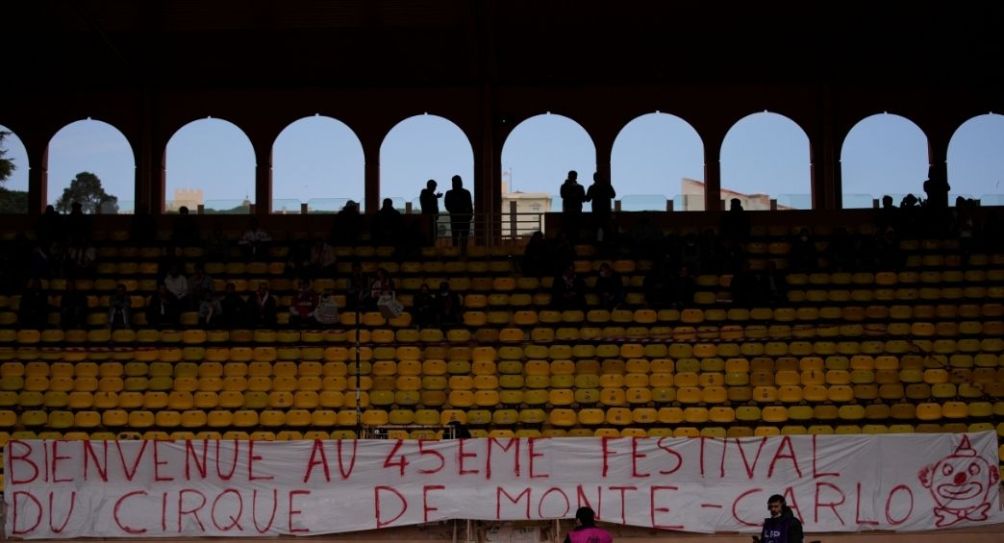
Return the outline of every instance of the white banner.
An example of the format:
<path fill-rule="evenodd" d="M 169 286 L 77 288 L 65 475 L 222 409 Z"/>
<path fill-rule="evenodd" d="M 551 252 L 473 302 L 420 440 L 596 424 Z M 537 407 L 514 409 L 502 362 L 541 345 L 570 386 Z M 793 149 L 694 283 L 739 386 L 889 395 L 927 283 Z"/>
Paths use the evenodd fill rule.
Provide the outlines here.
<path fill-rule="evenodd" d="M 756 531 L 764 519 L 768 496 L 782 493 L 808 532 L 874 530 L 924 530 L 1004 521 L 999 499 L 997 437 L 992 431 L 978 434 L 804 436 L 728 439 L 625 438 L 483 439 L 427 442 L 390 440 L 267 442 L 231 441 L 9 441 L 5 456 L 6 534 L 22 538 L 307 535 L 393 527 L 449 519 L 516 520 L 570 518 L 581 504 L 593 507 L 601 521 L 651 528 L 697 532 Z"/>

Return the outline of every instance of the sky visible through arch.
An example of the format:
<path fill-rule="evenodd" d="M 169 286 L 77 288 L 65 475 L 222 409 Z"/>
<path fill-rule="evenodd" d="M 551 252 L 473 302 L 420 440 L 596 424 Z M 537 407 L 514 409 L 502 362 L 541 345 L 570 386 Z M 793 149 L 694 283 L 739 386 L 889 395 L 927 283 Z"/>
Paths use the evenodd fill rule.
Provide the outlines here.
<path fill-rule="evenodd" d="M 363 161 L 361 147 L 351 128 L 337 120 L 318 116 L 293 121 L 273 144 L 274 199 L 292 208 L 297 202 L 363 200 Z M 740 120 L 727 135 L 721 158 L 723 187 L 745 193 L 758 192 L 794 202 L 809 202 L 808 140 L 794 121 L 772 113 L 760 112 Z M 703 142 L 686 120 L 664 112 L 640 116 L 625 126 L 615 142 L 611 159 L 612 178 L 619 197 L 672 198 L 679 193 L 681 178 L 703 179 Z M 845 206 L 869 206 L 872 198 L 887 194 L 922 193 L 921 184 L 927 173 L 926 137 L 910 120 L 891 114 L 879 114 L 861 120 L 848 135 L 840 150 Z M 387 134 L 378 159 L 382 182 L 381 197 L 392 197 L 398 205 L 415 200 L 427 179 L 434 178 L 445 191 L 453 174 L 460 174 L 469 188 L 474 170 L 471 146 L 462 130 L 447 119 L 430 114 L 405 118 Z M 168 145 L 167 200 L 177 188 L 202 188 L 204 200 L 234 203 L 254 198 L 254 155 L 249 142 L 238 126 L 219 119 L 201 119 L 181 128 Z M 580 182 L 587 185 L 595 168 L 595 151 L 590 136 L 573 120 L 558 114 L 541 114 L 516 126 L 502 149 L 503 179 L 514 191 L 556 193 L 568 170 L 578 170 Z M 77 172 L 90 171 L 101 177 L 106 191 L 119 197 L 124 212 L 131 209 L 135 160 L 128 142 L 116 128 L 97 120 L 82 120 L 63 127 L 50 141 L 48 201 L 53 204 Z M 962 124 L 949 145 L 948 164 L 952 193 L 984 198 L 990 204 L 1001 204 L 1004 191 L 1004 115 L 980 115 Z M 17 168 L 5 185 L 8 190 L 26 190 L 28 175 L 26 151 L 15 132 L 4 143 Z"/>

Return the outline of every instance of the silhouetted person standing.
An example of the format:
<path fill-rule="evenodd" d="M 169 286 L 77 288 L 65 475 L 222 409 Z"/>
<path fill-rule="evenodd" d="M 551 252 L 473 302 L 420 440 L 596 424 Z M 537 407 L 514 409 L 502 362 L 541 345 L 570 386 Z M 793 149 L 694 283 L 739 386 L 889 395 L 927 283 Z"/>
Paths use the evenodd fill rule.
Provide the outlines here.
<path fill-rule="evenodd" d="M 923 184 L 923 189 L 927 195 L 927 207 L 933 209 L 944 209 L 948 207 L 948 195 L 951 188 L 947 180 L 942 176 L 937 167 L 931 165 L 929 169 L 928 179 Z"/>
<path fill-rule="evenodd" d="M 586 196 L 584 187 L 577 182 L 577 172 L 573 170 L 568 172 L 568 176 L 560 188 L 560 195 L 562 199 L 562 221 L 565 226 L 565 231 L 573 240 L 577 238 L 581 222 L 582 209 Z"/>
<path fill-rule="evenodd" d="M 444 195 L 436 192 L 437 184 L 435 180 L 431 179 L 427 181 L 426 188 L 421 191 L 419 198 L 421 210 L 421 214 L 427 218 L 428 229 L 430 228 L 429 234 L 433 242 L 438 236 L 438 227 L 437 220 L 439 212 L 439 204 L 438 199 Z"/>
<path fill-rule="evenodd" d="M 462 180 L 458 174 L 452 177 L 452 189 L 446 193 L 444 203 L 447 211 L 450 215 L 451 227 L 451 235 L 454 246 L 465 250 L 470 230 L 470 225 L 473 214 L 473 205 L 471 193 L 462 187 Z"/>
<path fill-rule="evenodd" d="M 603 241 L 608 237 L 609 231 L 609 225 L 612 208 L 612 201 L 616 197 L 616 193 L 609 180 L 605 178 L 597 172 L 593 176 L 593 183 L 589 188 L 585 195 L 585 201 L 591 202 L 592 206 L 592 217 L 596 227 L 597 235 L 597 241 Z"/>

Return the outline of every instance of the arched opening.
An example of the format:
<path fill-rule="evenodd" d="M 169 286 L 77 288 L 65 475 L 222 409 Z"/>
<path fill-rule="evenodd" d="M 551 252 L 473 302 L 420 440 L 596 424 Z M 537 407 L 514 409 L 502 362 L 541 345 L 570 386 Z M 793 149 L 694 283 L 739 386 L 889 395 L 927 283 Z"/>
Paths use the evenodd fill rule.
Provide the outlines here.
<path fill-rule="evenodd" d="M 565 116 L 547 113 L 529 117 L 514 127 L 503 145 L 501 158 L 502 170 L 502 207 L 503 231 L 510 232 L 511 212 L 514 205 L 517 213 L 516 226 L 517 234 L 522 236 L 543 229 L 543 213 L 561 210 L 560 187 L 571 171 L 577 172 L 579 183 L 588 188 L 596 168 L 596 153 L 595 146 L 589 134 L 579 123 Z M 619 190 L 614 178 L 615 189 Z"/>
<path fill-rule="evenodd" d="M 9 129 L 0 124 L 0 214 L 23 214 L 28 212 L 28 199 L 29 165 L 27 151 L 21 139 Z"/>
<path fill-rule="evenodd" d="M 61 213 L 69 213 L 74 202 L 79 202 L 86 214 L 98 213 L 103 214 L 132 213 L 135 208 L 135 161 L 132 147 L 123 134 L 115 127 L 105 122 L 91 119 L 85 119 L 65 125 L 49 140 L 47 164 L 48 174 L 47 203 L 54 206 Z"/>
<path fill-rule="evenodd" d="M 923 181 L 927 178 L 930 159 L 927 138 L 921 129 L 909 119 L 895 114 L 883 113 L 867 117 L 858 122 L 846 135 L 841 151 L 842 208 L 870 208 L 885 195 L 891 195 L 897 206 L 908 193 L 923 197 Z"/>
<path fill-rule="evenodd" d="M 361 142 L 354 132 L 345 123 L 330 117 L 318 115 L 299 119 L 287 126 L 274 141 L 272 153 L 273 174 L 272 191 L 272 214 L 300 213 L 300 204 L 307 204 L 309 212 L 332 212 L 341 209 L 349 199 L 359 202 L 364 200 L 364 179 L 365 159 Z"/>
<path fill-rule="evenodd" d="M 655 112 L 637 117 L 623 127 L 613 144 L 611 158 L 611 177 L 620 195 L 622 211 L 663 211 L 667 209 L 666 199 L 673 199 L 673 209 L 677 211 L 704 210 L 704 152 L 702 138 L 691 125 L 681 118 L 670 114 Z"/>
<path fill-rule="evenodd" d="M 961 125 L 953 135 L 948 147 L 947 156 L 948 179 L 951 187 L 949 204 L 954 205 L 955 198 L 959 196 L 980 199 L 983 205 L 1004 205 L 1004 144 L 1004 115 L 989 113 L 971 118 Z"/>
<path fill-rule="evenodd" d="M 776 113 L 761 112 L 746 116 L 730 128 L 723 141 L 721 151 L 721 197 L 727 209 L 729 200 L 738 198 L 746 210 L 767 210 L 771 208 L 771 200 L 776 200 L 777 209 L 812 209 L 811 162 L 811 151 L 809 139 L 802 128 L 788 117 Z"/>
<path fill-rule="evenodd" d="M 190 122 L 176 131 L 168 142 L 165 152 L 165 165 L 166 169 L 164 211 L 172 214 L 185 205 L 194 213 L 199 205 L 204 205 L 205 213 L 248 214 L 255 197 L 255 176 L 256 160 L 253 147 L 249 139 L 241 129 L 229 121 L 213 118 L 207 118 Z"/>
<path fill-rule="evenodd" d="M 380 200 L 390 198 L 397 209 L 404 211 L 408 203 L 415 214 L 420 211 L 419 194 L 429 180 L 437 181 L 437 192 L 445 193 L 451 186 L 451 178 L 455 175 L 460 175 L 465 188 L 474 193 L 474 163 L 473 152 L 469 139 L 462 129 L 449 119 L 427 113 L 406 118 L 395 125 L 385 136 L 380 149 Z M 439 211 L 445 211 L 440 200 Z"/>

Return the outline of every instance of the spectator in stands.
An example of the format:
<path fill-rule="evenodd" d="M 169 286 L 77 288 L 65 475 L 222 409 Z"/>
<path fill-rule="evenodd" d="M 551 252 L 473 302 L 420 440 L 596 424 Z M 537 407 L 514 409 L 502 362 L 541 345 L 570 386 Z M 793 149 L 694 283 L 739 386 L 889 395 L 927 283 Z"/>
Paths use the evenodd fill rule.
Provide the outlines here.
<path fill-rule="evenodd" d="M 64 222 L 67 232 L 66 238 L 72 243 L 86 241 L 90 239 L 91 231 L 91 223 L 90 218 L 84 215 L 80 202 L 73 202 L 71 206 L 71 211 Z"/>
<path fill-rule="evenodd" d="M 312 248 L 308 240 L 304 239 L 297 239 L 289 241 L 285 271 L 288 276 L 297 277 L 309 277 L 313 276 L 312 263 L 311 265 Z"/>
<path fill-rule="evenodd" d="M 249 297 L 247 307 L 249 319 L 248 322 L 252 327 L 265 328 L 275 328 L 277 321 L 277 302 L 275 297 L 271 292 L 267 282 L 262 281 L 258 283 L 257 291 Z"/>
<path fill-rule="evenodd" d="M 394 206 L 392 199 L 386 198 L 382 201 L 382 206 L 375 216 L 373 223 L 372 237 L 375 244 L 384 246 L 391 245 L 397 245 L 400 240 L 403 223 L 402 214 Z"/>
<path fill-rule="evenodd" d="M 576 512 L 575 518 L 576 522 L 576 527 L 565 536 L 564 543 L 612 543 L 612 537 L 607 531 L 595 525 L 595 512 L 589 507 L 580 507 Z"/>
<path fill-rule="evenodd" d="M 557 309 L 573 309 L 584 310 L 586 307 L 585 296 L 585 284 L 582 278 L 576 273 L 574 264 L 569 264 L 558 276 L 554 278 L 552 285 L 552 290 L 551 303 Z"/>
<path fill-rule="evenodd" d="M 472 435 L 468 427 L 460 421 L 454 419 L 447 423 L 447 432 L 446 439 L 471 439 Z"/>
<path fill-rule="evenodd" d="M 722 216 L 720 230 L 721 236 L 726 239 L 742 242 L 749 238 L 751 230 L 750 218 L 743 208 L 740 198 L 732 198 L 730 201 L 730 207 L 727 213 Z"/>
<path fill-rule="evenodd" d="M 787 280 L 785 274 L 778 269 L 774 260 L 768 260 L 766 264 L 766 268 L 762 274 L 759 274 L 759 282 L 760 288 L 766 298 L 768 303 L 773 304 L 782 304 L 787 302 Z"/>
<path fill-rule="evenodd" d="M 30 270 L 29 277 L 34 278 L 48 278 L 52 273 L 52 265 L 50 258 L 49 251 L 41 245 L 37 244 L 32 247 L 29 259 L 29 268 Z"/>
<path fill-rule="evenodd" d="M 179 312 L 177 301 L 174 296 L 167 288 L 165 284 L 161 283 L 156 291 L 150 296 L 146 310 L 147 320 L 147 325 L 153 328 L 173 327 L 177 325 Z"/>
<path fill-rule="evenodd" d="M 181 272 L 181 266 L 175 262 L 171 267 L 163 282 L 168 291 L 172 294 L 174 299 L 180 307 L 190 306 L 189 287 L 188 280 Z"/>
<path fill-rule="evenodd" d="M 203 299 L 206 292 L 213 293 L 213 278 L 206 273 L 204 263 L 200 262 L 195 262 L 193 273 L 187 280 L 189 295 L 192 300 L 199 301 Z"/>
<path fill-rule="evenodd" d="M 332 275 L 334 271 L 337 258 L 334 246 L 329 243 L 325 240 L 320 240 L 315 242 L 311 248 L 307 273 L 308 277 L 318 278 Z"/>
<path fill-rule="evenodd" d="M 612 210 L 612 201 L 616 196 L 616 192 L 609 180 L 596 171 L 593 176 L 593 183 L 588 189 L 585 195 L 584 201 L 591 202 L 592 217 L 596 231 L 596 241 L 608 241 L 611 233 L 610 217 Z"/>
<path fill-rule="evenodd" d="M 87 297 L 77 289 L 76 281 L 70 279 L 66 284 L 66 288 L 61 297 L 60 304 L 60 324 L 63 329 L 83 328 L 86 324 L 88 308 Z"/>
<path fill-rule="evenodd" d="M 110 296 L 109 305 L 108 321 L 111 329 L 123 328 L 127 329 L 131 327 L 131 298 L 128 293 L 124 284 L 120 283 L 116 286 L 116 292 Z"/>
<path fill-rule="evenodd" d="M 383 268 L 377 269 L 375 280 L 370 283 L 369 294 L 369 300 L 374 304 L 384 295 L 393 295 L 395 292 L 395 282 L 390 277 L 389 273 Z"/>
<path fill-rule="evenodd" d="M 359 243 L 361 236 L 363 225 L 363 220 L 358 203 L 352 200 L 348 200 L 341 210 L 337 213 L 332 224 L 332 236 L 329 238 L 337 245 L 353 246 Z"/>
<path fill-rule="evenodd" d="M 803 543 L 803 529 L 799 520 L 794 516 L 793 512 L 786 504 L 785 498 L 780 495 L 772 495 L 768 500 L 769 517 L 765 519 L 759 536 L 753 536 L 754 543 Z"/>
<path fill-rule="evenodd" d="M 243 234 L 238 243 L 242 250 L 245 258 L 253 260 L 264 257 L 268 245 L 272 238 L 268 232 L 261 228 L 257 218 L 253 217 L 248 221 L 248 227 Z"/>
<path fill-rule="evenodd" d="M 178 246 L 195 246 L 199 244 L 200 239 L 198 226 L 194 218 L 191 214 L 187 206 L 181 206 L 178 211 L 178 215 L 174 219 L 172 234 L 172 242 Z"/>
<path fill-rule="evenodd" d="M 247 302 L 237 293 L 235 283 L 229 281 L 225 287 L 224 295 L 220 301 L 222 312 L 222 323 L 224 327 L 231 329 L 245 326 L 249 319 L 247 313 Z"/>
<path fill-rule="evenodd" d="M 94 277 L 94 262 L 97 258 L 97 251 L 90 243 L 85 240 L 80 240 L 66 248 L 66 257 L 64 263 L 67 277 Z"/>
<path fill-rule="evenodd" d="M 311 289 L 309 280 L 302 278 L 299 282 L 299 289 L 292 299 L 290 307 L 290 325 L 296 327 L 304 327 L 314 323 L 314 313 L 319 302 L 319 298 L 316 292 Z"/>
<path fill-rule="evenodd" d="M 437 323 L 437 315 L 438 311 L 436 298 L 431 292 L 427 284 L 423 283 L 420 287 L 419 292 L 414 296 L 412 312 L 413 320 L 416 327 L 420 329 L 432 327 Z"/>
<path fill-rule="evenodd" d="M 444 203 L 447 211 L 450 215 L 452 243 L 454 247 L 458 247 L 465 253 L 473 215 L 473 203 L 471 193 L 462 186 L 462 181 L 460 175 L 453 175 L 452 180 L 452 189 L 446 193 Z"/>
<path fill-rule="evenodd" d="M 609 310 L 617 309 L 625 300 L 625 291 L 621 275 L 613 269 L 609 263 L 603 262 L 600 267 L 595 287 L 596 292 L 602 306 Z"/>
<path fill-rule="evenodd" d="M 369 290 L 371 282 L 363 270 L 360 262 L 354 261 L 351 266 L 351 273 L 348 282 L 348 287 L 346 293 L 346 308 L 351 311 L 366 309 L 370 305 Z"/>
<path fill-rule="evenodd" d="M 807 228 L 801 228 L 797 236 L 792 240 L 791 245 L 789 259 L 789 268 L 797 272 L 808 272 L 816 269 L 818 257 L 815 242 L 812 238 Z"/>
<path fill-rule="evenodd" d="M 670 302 L 670 297 L 672 286 L 671 278 L 669 275 L 672 269 L 670 256 L 667 255 L 659 261 L 657 265 L 653 266 L 644 277 L 643 287 L 646 305 L 653 308 L 661 308 L 667 306 Z"/>
<path fill-rule="evenodd" d="M 22 292 L 19 308 L 18 323 L 21 328 L 32 329 L 46 329 L 48 322 L 48 315 L 50 306 L 47 292 L 42 288 L 40 280 L 34 278 L 29 281 L 27 288 Z"/>
<path fill-rule="evenodd" d="M 221 300 L 214 295 L 211 289 L 201 291 L 197 298 L 193 295 L 194 299 L 198 300 L 198 305 L 197 309 L 200 326 L 208 328 L 215 328 L 219 326 L 222 321 L 223 312 Z"/>
<path fill-rule="evenodd" d="M 214 220 L 212 228 L 205 240 L 206 255 L 208 258 L 223 261 L 228 260 L 230 256 L 229 252 L 231 247 L 230 242 L 224 231 L 222 221 L 218 218 Z"/>
<path fill-rule="evenodd" d="M 442 281 L 439 285 L 439 289 L 436 296 L 437 310 L 437 319 L 440 326 L 445 327 L 453 326 L 459 324 L 461 320 L 462 306 L 462 301 L 460 295 L 451 289 L 448 281 Z"/>
<path fill-rule="evenodd" d="M 542 232 L 536 231 L 531 236 L 525 247 L 523 257 L 521 263 L 521 270 L 524 275 L 529 276 L 539 276 L 548 272 L 549 251 Z"/>
<path fill-rule="evenodd" d="M 586 199 L 586 195 L 584 187 L 577 182 L 577 171 L 571 170 L 568 174 L 560 189 L 560 195 L 562 199 L 562 220 L 564 232 L 573 240 L 577 239 L 581 225 L 581 220 L 583 203 Z"/>
<path fill-rule="evenodd" d="M 47 246 L 55 242 L 59 242 L 63 240 L 65 235 L 63 219 L 52 205 L 48 205 L 38 221 L 36 228 L 36 239 L 41 244 Z"/>
<path fill-rule="evenodd" d="M 330 327 L 340 322 L 339 311 L 334 292 L 327 289 L 321 297 L 314 313 L 315 320 L 321 327 Z"/>
<path fill-rule="evenodd" d="M 696 283 L 688 266 L 684 265 L 678 269 L 675 277 L 671 280 L 668 300 L 673 307 L 678 308 L 685 307 L 693 303 L 696 290 Z"/>

